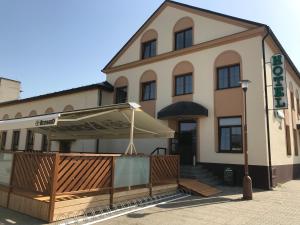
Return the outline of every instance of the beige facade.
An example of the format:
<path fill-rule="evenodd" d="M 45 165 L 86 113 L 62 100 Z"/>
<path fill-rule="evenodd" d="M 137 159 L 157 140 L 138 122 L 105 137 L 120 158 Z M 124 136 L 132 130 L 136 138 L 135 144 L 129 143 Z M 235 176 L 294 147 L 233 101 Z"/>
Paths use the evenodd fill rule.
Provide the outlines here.
<path fill-rule="evenodd" d="M 19 81 L 12 80 L 1 77 L 0 78 L 0 103 L 2 102 L 19 99 L 20 97 L 21 88 L 20 85 L 21 85 Z"/>
<path fill-rule="evenodd" d="M 68 90 L 61 92 L 25 99 L 18 101 L 10 101 L 0 104 L 0 119 L 7 119 L 22 118 L 27 117 L 52 113 L 56 113 L 75 110 L 98 107 L 101 102 L 98 98 L 104 97 L 103 103 L 106 104 L 105 99 L 109 98 L 110 93 L 105 91 L 101 91 L 101 87 L 96 85 L 90 85 L 92 86 L 82 87 L 77 90 Z M 71 142 L 71 149 L 75 152 L 97 152 L 97 140 L 81 140 L 75 141 L 75 140 Z M 17 150 L 26 150 L 27 130 L 23 128 L 20 132 L 19 146 Z M 35 133 L 33 150 L 41 150 L 42 146 L 42 135 Z M 12 150 L 12 139 L 13 131 L 7 131 L 7 136 L 5 146 L 6 150 Z M 51 151 L 59 151 L 60 147 L 59 142 L 51 141 Z"/>
<path fill-rule="evenodd" d="M 139 80 L 146 71 L 151 71 L 156 74 L 156 96 L 154 108 L 156 116 L 163 109 L 175 102 L 188 101 L 198 103 L 208 109 L 208 117 L 201 116 L 191 118 L 197 122 L 197 149 L 196 154 L 198 163 L 210 164 L 214 167 L 221 165 L 244 165 L 243 153 L 221 153 L 219 147 L 219 141 L 218 118 L 239 116 L 244 119 L 243 109 L 244 104 L 242 88 L 234 88 L 222 90 L 217 90 L 216 72 L 219 67 L 240 64 L 240 79 L 246 79 L 251 81 L 247 96 L 248 147 L 249 151 L 249 163 L 254 171 L 266 175 L 265 180 L 268 180 L 267 176 L 272 176 L 268 168 L 272 164 L 273 178 L 279 182 L 285 179 L 286 173 L 291 173 L 290 178 L 298 173 L 299 158 L 298 154 L 299 142 L 299 133 L 296 126 L 299 116 L 297 103 L 299 99 L 299 72 L 291 65 L 291 61 L 286 60 L 289 109 L 284 110 L 285 119 L 279 119 L 278 112 L 273 110 L 273 96 L 270 64 L 266 64 L 267 85 L 270 133 L 268 135 L 265 97 L 263 41 L 264 36 L 268 34 L 265 44 L 265 59 L 268 63 L 272 55 L 279 53 L 285 54 L 272 35 L 268 33 L 267 25 L 249 23 L 236 19 L 231 20 L 227 16 L 220 20 L 219 15 L 206 13 L 200 10 L 196 13 L 195 8 L 167 1 L 158 10 L 132 38 L 103 70 L 107 75 L 107 81 L 113 83 L 121 76 L 128 81 L 128 101 L 140 102 L 143 107 L 144 102 L 139 98 L 141 86 Z M 193 81 L 191 94 L 174 96 L 174 71 L 182 71 L 177 74 L 184 74 L 191 71 Z M 141 60 L 140 56 L 142 39 L 149 31 L 157 33 L 157 54 L 151 58 Z M 182 50 L 174 50 L 174 32 L 190 27 L 192 28 L 193 38 L 193 46 Z M 178 130 L 178 122 L 190 119 L 179 116 L 171 121 L 165 120 L 173 129 Z M 151 140 L 146 142 L 145 146 L 149 146 L 153 149 L 158 143 Z M 287 153 L 287 143 L 290 139 L 291 154 Z M 295 109 L 291 109 L 291 101 L 295 101 Z M 270 148 L 268 148 L 268 139 L 270 139 Z M 287 136 L 286 127 L 290 130 Z M 149 112 L 148 107 L 143 108 Z"/>
<path fill-rule="evenodd" d="M 270 187 L 270 178 L 274 179 L 275 184 L 300 175 L 300 160 L 298 155 L 299 139 L 299 133 L 296 125 L 299 118 L 299 100 L 300 84 L 299 73 L 277 41 L 275 37 L 266 25 L 226 16 L 174 2 L 166 1 L 146 22 L 103 70 L 107 76 L 107 82 L 114 86 L 115 92 L 102 91 L 100 95 L 98 89 L 86 90 L 78 92 L 34 101 L 0 106 L 0 118 L 6 119 L 61 111 L 71 106 L 75 109 L 90 108 L 99 105 L 107 105 L 116 103 L 118 88 L 126 88 L 127 96 L 126 101 L 139 103 L 145 111 L 155 118 L 162 110 L 181 102 L 189 102 L 196 103 L 207 110 L 209 114 L 189 115 L 179 114 L 170 118 L 161 118 L 162 122 L 168 125 L 180 135 L 180 124 L 185 121 L 191 121 L 196 124 L 195 141 L 195 150 L 196 162 L 207 166 L 220 175 L 228 165 L 232 167 L 237 171 L 237 176 L 242 175 L 244 159 L 243 150 L 244 141 L 240 151 L 232 151 L 228 152 L 220 151 L 220 138 L 219 119 L 234 117 L 244 120 L 244 115 L 243 111 L 245 104 L 241 87 L 237 86 L 230 88 L 222 89 L 218 88 L 217 73 L 220 68 L 239 65 L 239 80 L 246 79 L 251 81 L 247 96 L 248 149 L 249 153 L 250 175 L 254 177 L 254 185 L 260 187 Z M 280 52 L 286 56 L 286 76 L 288 88 L 289 108 L 284 111 L 285 118 L 280 118 L 279 113 L 273 110 L 273 100 L 270 60 L 271 56 Z M 124 152 L 129 140 L 102 140 L 98 143 L 94 140 L 73 142 L 72 150 L 83 152 L 95 152 L 98 145 L 100 150 L 104 152 Z M 158 147 L 172 148 L 173 140 L 163 139 L 141 139 L 135 141 L 138 152 L 148 154 Z M 175 47 L 175 33 L 187 29 L 192 29 L 191 45 L 176 51 Z M 192 81 L 190 92 L 182 95 L 176 95 L 175 90 L 176 77 L 189 74 Z M 156 54 L 146 59 L 142 59 L 143 44 L 156 39 Z M 155 89 L 154 98 L 143 100 L 143 85 L 150 82 L 155 83 Z M 19 149 L 24 149 L 26 131 L 22 131 Z M 268 112 L 269 120 L 267 120 L 266 111 L 265 87 L 267 87 Z M 40 136 L 35 143 L 36 150 L 41 145 Z M 266 66 L 266 73 L 267 83 L 264 82 L 264 66 Z M 52 151 L 59 148 L 57 143 L 52 145 Z M 10 149 L 11 142 L 7 141 L 6 149 Z M 291 101 L 295 101 L 295 108 L 291 108 Z M 11 132 L 6 139 L 11 140 Z M 287 146 L 290 141 L 290 151 Z M 185 152 L 180 153 L 183 157 Z"/>

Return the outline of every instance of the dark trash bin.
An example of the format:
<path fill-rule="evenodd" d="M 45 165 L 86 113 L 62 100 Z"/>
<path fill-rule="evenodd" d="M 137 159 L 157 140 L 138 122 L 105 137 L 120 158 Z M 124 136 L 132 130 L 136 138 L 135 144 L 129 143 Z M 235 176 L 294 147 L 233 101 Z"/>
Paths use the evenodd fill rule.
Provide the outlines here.
<path fill-rule="evenodd" d="M 234 184 L 234 170 L 232 168 L 228 167 L 226 169 L 225 167 L 224 174 L 224 183 L 227 185 L 233 186 Z"/>

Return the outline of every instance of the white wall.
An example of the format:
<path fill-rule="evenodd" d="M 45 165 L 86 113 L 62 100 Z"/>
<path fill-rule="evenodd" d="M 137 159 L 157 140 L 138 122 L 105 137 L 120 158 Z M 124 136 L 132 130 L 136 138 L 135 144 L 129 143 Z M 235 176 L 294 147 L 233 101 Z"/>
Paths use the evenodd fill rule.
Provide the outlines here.
<path fill-rule="evenodd" d="M 173 51 L 173 40 L 174 36 L 173 32 L 173 28 L 178 20 L 182 18 L 187 16 L 191 18 L 194 22 L 194 44 L 197 44 L 222 37 L 227 36 L 231 34 L 238 33 L 246 30 L 245 28 L 227 23 L 215 20 L 202 16 L 198 15 L 174 8 L 174 7 L 167 6 L 162 12 L 149 26 L 145 31 L 145 32 L 150 29 L 154 29 L 158 32 L 157 51 L 157 55 L 164 53 Z M 115 62 L 114 66 L 122 65 L 131 62 L 136 61 L 140 59 L 140 46 L 141 42 L 140 40 L 143 34 L 141 34 L 119 59 Z"/>
<path fill-rule="evenodd" d="M 15 116 L 19 111 L 23 117 L 28 117 L 32 110 L 36 110 L 38 115 L 45 114 L 45 112 L 49 107 L 53 108 L 55 112 L 62 112 L 66 105 L 72 105 L 75 110 L 87 108 L 98 107 L 98 90 L 96 89 L 94 90 L 84 91 L 77 93 L 59 96 L 30 102 L 4 106 L 0 107 L 0 119 L 2 119 L 5 114 L 8 114 L 10 119 L 15 118 Z M 96 152 L 96 140 L 80 140 L 72 143 L 71 149 L 77 152 Z M 24 128 L 21 132 L 19 146 L 19 150 L 24 150 L 26 145 L 26 136 L 27 132 Z M 40 150 L 42 141 L 41 140 L 41 135 L 35 134 L 35 142 L 34 146 L 35 150 Z M 9 150 L 11 149 L 12 135 L 12 131 L 8 131 L 8 135 L 5 148 Z M 59 144 L 56 142 L 52 142 L 51 147 L 51 151 L 59 151 Z"/>
<path fill-rule="evenodd" d="M 0 103 L 3 102 L 14 100 L 15 100 L 19 99 L 20 95 L 20 86 L 21 84 L 19 82 L 5 79 L 1 78 L 0 79 Z"/>
<path fill-rule="evenodd" d="M 248 92 L 248 109 L 249 155 L 249 163 L 253 165 L 267 165 L 266 135 L 264 109 L 262 63 L 261 42 L 262 38 L 259 36 L 253 38 L 208 49 L 186 55 L 164 60 L 157 62 L 122 71 L 112 73 L 107 76 L 107 80 L 113 84 L 118 77 L 123 76 L 128 77 L 129 85 L 128 101 L 139 102 L 139 81 L 142 74 L 149 69 L 153 70 L 157 75 L 157 90 L 156 113 L 165 107 L 172 103 L 172 70 L 179 62 L 188 61 L 192 63 L 195 69 L 194 73 L 195 91 L 194 89 L 193 101 L 198 103 L 207 108 L 209 112 L 209 116 L 200 119 L 200 145 L 198 150 L 198 154 L 201 162 L 221 163 L 243 164 L 243 154 L 239 154 L 217 153 L 215 147 L 214 106 L 214 83 L 213 79 L 214 73 L 214 62 L 218 55 L 227 50 L 233 50 L 239 53 L 242 58 L 242 62 L 243 78 L 251 80 L 252 82 Z"/>

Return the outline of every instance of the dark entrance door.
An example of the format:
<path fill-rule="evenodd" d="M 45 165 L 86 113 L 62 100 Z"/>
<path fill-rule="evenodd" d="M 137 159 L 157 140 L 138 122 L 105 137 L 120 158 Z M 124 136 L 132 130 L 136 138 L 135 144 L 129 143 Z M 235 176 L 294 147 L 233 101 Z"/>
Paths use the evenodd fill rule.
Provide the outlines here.
<path fill-rule="evenodd" d="M 186 165 L 192 165 L 193 163 L 193 158 L 194 154 L 196 157 L 196 143 L 197 137 L 196 133 L 197 127 L 197 123 L 194 121 L 180 121 L 179 123 L 178 136 L 178 148 L 177 148 L 180 155 L 180 160 L 181 164 Z"/>
<path fill-rule="evenodd" d="M 61 141 L 60 142 L 60 147 L 59 151 L 62 153 L 70 153 L 71 151 L 71 141 L 63 140 Z"/>

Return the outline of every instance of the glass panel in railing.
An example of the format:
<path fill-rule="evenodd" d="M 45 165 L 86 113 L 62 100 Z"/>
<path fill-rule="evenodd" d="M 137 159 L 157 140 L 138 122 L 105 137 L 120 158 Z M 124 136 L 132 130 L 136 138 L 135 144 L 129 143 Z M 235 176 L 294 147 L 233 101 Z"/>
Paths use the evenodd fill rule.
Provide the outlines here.
<path fill-rule="evenodd" d="M 13 154 L 9 153 L 0 153 L 0 184 L 5 185 L 9 185 L 10 181 L 10 179 L 12 168 Z"/>
<path fill-rule="evenodd" d="M 134 186 L 139 185 L 144 185 L 149 183 L 150 163 L 150 158 L 148 157 L 138 157 L 140 156 L 133 157 L 125 156 L 123 157 L 117 157 L 116 160 L 115 165 L 114 184 L 115 188 L 126 187 Z"/>

